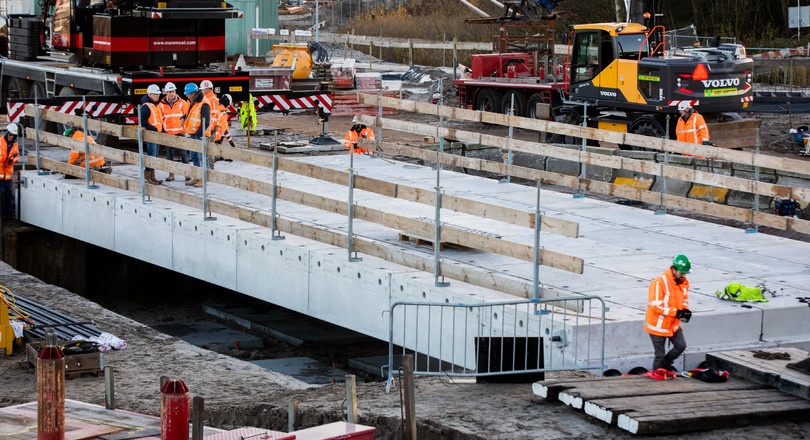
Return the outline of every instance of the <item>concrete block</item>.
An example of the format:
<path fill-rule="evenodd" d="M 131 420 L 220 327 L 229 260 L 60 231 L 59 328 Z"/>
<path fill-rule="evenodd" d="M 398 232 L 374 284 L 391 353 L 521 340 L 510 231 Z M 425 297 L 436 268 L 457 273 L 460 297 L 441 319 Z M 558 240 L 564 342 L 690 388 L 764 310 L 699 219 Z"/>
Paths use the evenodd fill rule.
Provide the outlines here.
<path fill-rule="evenodd" d="M 751 209 L 754 205 L 755 195 L 750 193 L 732 190 L 730 190 L 725 203 L 730 206 L 739 207 L 747 209 Z M 771 198 L 762 196 L 761 195 L 759 203 L 761 208 L 767 207 L 769 205 Z"/>
<path fill-rule="evenodd" d="M 23 178 L 23 183 L 20 190 L 20 198 L 26 202 L 19 209 L 20 218 L 23 222 L 56 232 L 62 232 L 63 210 L 63 199 L 62 195 L 63 185 L 49 176 L 40 176 L 35 173 L 27 173 Z"/>
<path fill-rule="evenodd" d="M 659 163 L 665 163 L 671 165 L 676 165 L 688 168 L 694 168 L 695 162 L 695 158 L 691 156 L 686 156 L 675 154 L 656 153 L 655 160 Z"/>
<path fill-rule="evenodd" d="M 337 325 L 381 339 L 387 339 L 388 329 L 388 317 L 376 312 L 365 314 L 362 320 L 355 319 L 358 313 L 385 310 L 390 308 L 389 278 L 390 274 L 380 261 L 372 257 L 364 256 L 362 261 L 354 262 L 347 261 L 345 250 L 337 248 L 335 252 L 319 250 L 311 252 L 309 290 L 309 308 L 307 314 Z"/>
<path fill-rule="evenodd" d="M 618 153 L 623 157 L 631 159 L 635 159 L 647 161 L 654 161 L 656 156 L 656 152 L 645 151 L 635 150 L 623 150 Z"/>
<path fill-rule="evenodd" d="M 110 194 L 106 194 L 100 189 L 90 189 L 83 185 L 65 185 L 63 192 L 63 234 L 110 250 L 114 247 L 115 237 L 114 219 L 115 215 L 115 198 Z M 87 225 L 94 225 L 88 229 Z"/>
<path fill-rule="evenodd" d="M 173 219 L 173 268 L 177 271 L 221 286 L 230 289 L 236 289 L 237 260 L 236 255 L 236 228 L 232 226 L 220 225 L 215 221 L 206 221 L 203 214 L 199 212 L 176 214 Z"/>
<path fill-rule="evenodd" d="M 640 189 L 648 189 L 653 186 L 654 179 L 650 178 L 646 178 L 641 176 L 635 176 L 633 177 L 616 177 L 613 182 L 616 185 L 623 186 L 627 186 Z"/>
<path fill-rule="evenodd" d="M 140 197 L 117 197 L 115 201 L 115 230 L 116 240 L 113 246 L 108 248 L 120 253 L 166 268 L 171 268 L 173 264 L 173 212 L 165 206 L 143 204 Z M 142 231 L 149 231 L 149 239 L 144 239 Z"/>
<path fill-rule="evenodd" d="M 304 313 L 309 309 L 308 291 L 310 256 L 308 247 L 302 244 L 303 240 L 291 236 L 281 240 L 273 240 L 271 231 L 264 228 L 238 230 L 236 237 L 236 252 L 237 264 L 236 290 L 274 304 L 277 304 L 289 309 Z"/>
<path fill-rule="evenodd" d="M 676 195 L 682 197 L 686 197 L 691 189 L 693 183 L 685 181 L 671 178 L 656 178 L 651 190 L 653 191 L 660 192 L 664 191 L 664 182 L 666 179 L 666 194 Z"/>
<path fill-rule="evenodd" d="M 733 169 L 733 175 L 737 177 L 750 180 L 754 180 L 756 176 L 755 172 L 747 168 L 751 167 L 743 167 L 735 166 Z M 777 175 L 773 170 L 769 169 L 761 169 L 759 173 L 759 181 L 770 183 L 775 183 L 777 179 Z"/>
<path fill-rule="evenodd" d="M 694 161 L 695 166 L 693 167 L 698 171 L 708 172 L 719 175 L 724 175 L 728 176 L 732 175 L 732 164 L 728 162 L 704 158 L 695 158 Z"/>
<path fill-rule="evenodd" d="M 810 334 L 810 308 L 806 304 L 798 303 L 796 305 L 776 308 L 763 305 L 763 316 L 762 339 L 773 341 L 785 340 L 787 338 L 793 338 L 797 335 L 806 335 Z"/>
<path fill-rule="evenodd" d="M 576 162 L 560 159 L 550 157 L 546 157 L 546 171 L 554 172 L 569 175 L 576 176 L 580 174 L 580 164 Z"/>
<path fill-rule="evenodd" d="M 689 198 L 716 203 L 725 203 L 730 191 L 730 189 L 694 184 L 688 194 Z"/>

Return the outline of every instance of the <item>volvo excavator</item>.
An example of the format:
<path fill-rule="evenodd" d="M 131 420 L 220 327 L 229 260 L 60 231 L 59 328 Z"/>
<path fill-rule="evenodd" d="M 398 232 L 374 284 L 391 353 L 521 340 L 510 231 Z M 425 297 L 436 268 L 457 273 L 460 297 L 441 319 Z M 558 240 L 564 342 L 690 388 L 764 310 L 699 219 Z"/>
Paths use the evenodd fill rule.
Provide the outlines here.
<path fill-rule="evenodd" d="M 573 25 L 565 63 L 554 64 L 553 14 L 537 5 L 544 0 L 507 0 L 503 7 L 511 12 L 496 19 L 501 24 L 500 51 L 492 54 L 472 55 L 472 71 L 468 78 L 453 81 L 458 91 L 460 105 L 467 108 L 541 118 L 578 125 L 586 121 L 589 126 L 658 137 L 673 137 L 678 104 L 685 101 L 697 108 L 708 122 L 732 121 L 740 119 L 736 112 L 749 107 L 753 97 L 752 81 L 753 63 L 740 44 L 720 43 L 718 38 L 711 45 L 679 47 L 672 46 L 663 27 L 655 24 L 656 12 L 643 9 L 638 21 Z M 512 22 L 536 22 L 537 35 L 545 36 L 532 49 L 519 52 L 506 52 L 508 37 L 503 31 Z M 562 142 L 576 142 L 571 138 L 557 138 Z"/>

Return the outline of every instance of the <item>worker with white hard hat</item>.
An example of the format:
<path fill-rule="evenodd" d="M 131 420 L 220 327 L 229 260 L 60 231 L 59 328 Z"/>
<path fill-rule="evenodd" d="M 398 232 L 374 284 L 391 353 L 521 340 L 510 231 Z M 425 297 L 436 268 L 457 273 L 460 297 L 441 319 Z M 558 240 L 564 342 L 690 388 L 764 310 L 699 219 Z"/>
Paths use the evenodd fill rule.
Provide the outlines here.
<path fill-rule="evenodd" d="M 372 154 L 372 150 L 368 148 L 358 146 L 358 140 L 361 138 L 372 140 L 376 139 L 375 138 L 374 132 L 366 126 L 360 123 L 358 118 L 356 115 L 352 120 L 352 125 L 345 135 L 343 143 L 344 148 L 356 154 L 365 154 L 370 155 Z"/>
<path fill-rule="evenodd" d="M 19 151 L 17 141 L 17 137 L 19 133 L 19 126 L 15 123 L 8 124 L 6 133 L 0 139 L 0 171 L 2 179 L 0 179 L 0 203 L 2 206 L 2 217 L 5 219 L 14 217 L 14 200 L 12 183 L 12 179 L 14 171 L 14 166 L 19 160 Z"/>
<path fill-rule="evenodd" d="M 202 80 L 199 87 L 202 94 L 208 99 L 210 106 L 211 125 L 210 130 L 215 140 L 218 130 L 218 123 L 220 116 L 220 102 L 213 90 L 213 83 L 209 80 Z M 214 161 L 214 157 L 209 157 L 209 168 L 213 168 Z"/>
<path fill-rule="evenodd" d="M 175 136 L 183 136 L 183 119 L 188 111 L 189 105 L 187 101 L 178 95 L 176 85 L 169 81 L 164 87 L 164 91 L 165 95 L 158 105 L 163 118 L 163 131 L 168 134 Z M 182 149 L 178 149 L 178 154 L 182 163 L 187 164 L 189 163 L 188 151 Z M 166 150 L 166 159 L 170 161 L 174 161 L 175 151 L 173 147 L 167 145 Z M 171 171 L 165 181 L 175 181 L 175 175 Z M 190 181 L 190 176 L 185 178 Z"/>
<path fill-rule="evenodd" d="M 693 107 L 691 101 L 681 101 L 678 105 L 678 109 L 680 116 L 678 119 L 676 129 L 676 139 L 681 142 L 685 142 L 697 144 L 710 144 L 710 138 L 709 131 L 704 118 Z"/>
<path fill-rule="evenodd" d="M 189 102 L 189 109 L 183 122 L 183 129 L 185 136 L 194 139 L 201 140 L 203 136 L 211 136 L 211 120 L 210 103 L 195 83 L 188 83 L 185 87 L 184 92 Z M 202 155 L 198 152 L 190 152 L 190 159 L 195 166 L 200 167 Z M 194 178 L 186 182 L 186 186 L 202 187 L 202 179 Z"/>
<path fill-rule="evenodd" d="M 141 99 L 140 116 L 140 123 L 142 128 L 148 131 L 158 132 L 162 132 L 163 117 L 157 104 L 160 98 L 161 92 L 160 88 L 155 84 L 150 84 L 147 89 L 147 94 Z M 155 175 L 155 169 L 146 167 L 144 171 L 144 178 L 148 183 L 156 185 L 162 184 L 162 181 L 158 180 Z M 146 142 L 147 155 L 157 158 L 159 147 L 157 144 L 150 142 Z"/>

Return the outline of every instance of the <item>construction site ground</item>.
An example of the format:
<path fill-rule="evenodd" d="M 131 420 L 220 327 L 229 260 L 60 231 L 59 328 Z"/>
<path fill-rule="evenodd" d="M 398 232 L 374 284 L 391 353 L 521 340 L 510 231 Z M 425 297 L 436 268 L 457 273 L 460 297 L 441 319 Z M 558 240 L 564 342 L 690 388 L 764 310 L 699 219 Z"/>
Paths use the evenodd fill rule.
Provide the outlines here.
<path fill-rule="evenodd" d="M 186 382 L 192 394 L 206 398 L 206 418 L 210 426 L 225 428 L 252 426 L 286 431 L 288 403 L 293 400 L 300 401 L 301 426 L 311 426 L 343 419 L 345 411 L 345 391 L 343 383 L 314 387 L 228 356 L 194 346 L 156 331 L 141 322 L 171 322 L 193 319 L 200 311 L 156 303 L 149 307 L 135 306 L 121 310 L 135 319 L 108 310 L 94 302 L 16 271 L 3 263 L 0 267 L 0 283 L 13 291 L 79 320 L 93 320 L 106 331 L 127 341 L 128 349 L 106 353 L 106 362 L 115 369 L 116 407 L 156 416 L 160 410 L 159 382 L 161 376 L 180 378 Z M 530 384 L 458 384 L 444 378 L 417 378 L 415 399 L 420 439 L 527 439 L 531 438 L 564 439 L 631 438 L 630 434 L 594 421 L 558 403 L 536 401 Z M 402 414 L 398 384 L 387 394 L 383 381 L 357 384 L 359 422 L 377 427 L 377 438 L 386 439 L 402 438 L 400 434 Z M 36 399 L 35 372 L 19 352 L 13 356 L 0 358 L 0 407 L 26 403 Z M 807 438 L 810 421 L 770 424 L 689 434 L 691 439 L 712 439 Z M 312 113 L 285 115 L 260 115 L 259 126 L 285 129 L 279 141 L 306 140 L 320 133 L 322 127 Z M 796 156 L 785 147 L 789 125 L 809 124 L 808 115 L 794 115 L 789 123 L 784 115 L 763 115 L 763 150 L 772 154 Z M 86 375 L 66 382 L 66 398 L 104 405 L 104 378 Z M 350 124 L 350 117 L 334 117 L 329 122 L 329 129 L 338 141 Z M 423 136 L 385 131 L 383 139 L 416 144 L 424 142 Z M 587 375 L 581 372 L 551 373 L 548 378 L 573 378 Z M 274 136 L 260 136 L 251 139 L 253 146 L 273 141 Z M 428 116 L 404 116 L 420 122 L 430 120 Z M 246 146 L 247 137 L 236 137 L 237 145 Z M 480 127 L 485 130 L 506 132 L 506 128 Z M 515 136 L 532 137 L 536 134 L 519 132 Z"/>

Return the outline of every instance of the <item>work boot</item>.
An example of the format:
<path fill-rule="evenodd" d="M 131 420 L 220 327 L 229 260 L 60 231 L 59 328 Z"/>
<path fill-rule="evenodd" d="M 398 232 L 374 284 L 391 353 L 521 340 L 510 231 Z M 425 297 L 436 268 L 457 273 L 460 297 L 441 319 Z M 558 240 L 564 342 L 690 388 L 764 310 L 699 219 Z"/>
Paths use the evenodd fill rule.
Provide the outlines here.
<path fill-rule="evenodd" d="M 195 184 L 199 179 L 193 178 L 190 179 L 190 181 L 188 177 L 187 180 L 185 183 L 186 186 L 194 186 Z"/>
<path fill-rule="evenodd" d="M 202 187 L 203 185 L 203 183 L 201 179 L 195 179 L 195 181 L 193 185 L 195 187 Z"/>
<path fill-rule="evenodd" d="M 151 177 L 151 172 L 145 170 L 143 175 L 145 180 L 147 184 L 155 184 L 154 180 Z"/>
<path fill-rule="evenodd" d="M 175 179 L 175 177 L 174 173 L 169 173 L 169 176 L 164 180 L 169 181 L 174 181 Z"/>
<path fill-rule="evenodd" d="M 192 178 L 189 176 L 185 176 L 184 179 L 186 181 L 190 181 Z"/>
<path fill-rule="evenodd" d="M 155 185 L 160 185 L 164 182 L 163 181 L 156 178 L 156 172 L 157 171 L 153 170 L 149 172 L 152 180 Z"/>

